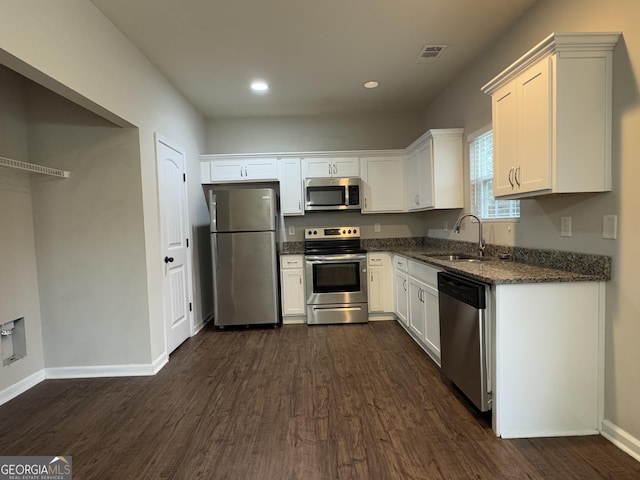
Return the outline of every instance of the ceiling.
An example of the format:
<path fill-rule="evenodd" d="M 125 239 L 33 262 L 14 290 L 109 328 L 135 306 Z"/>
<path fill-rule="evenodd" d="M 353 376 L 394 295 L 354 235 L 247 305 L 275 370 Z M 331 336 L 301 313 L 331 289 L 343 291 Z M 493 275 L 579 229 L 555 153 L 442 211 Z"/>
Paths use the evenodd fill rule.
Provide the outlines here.
<path fill-rule="evenodd" d="M 431 99 L 436 95 L 536 0 L 180 0 L 91 0 L 116 26 L 207 118 L 232 117 L 385 113 L 423 110 Z M 415 63 L 425 44 L 448 45 L 433 63 Z M 259 78 L 269 82 L 270 90 L 264 94 L 253 94 L 249 88 L 250 81 Z M 379 88 L 368 90 L 362 84 L 371 80 L 380 82 Z"/>

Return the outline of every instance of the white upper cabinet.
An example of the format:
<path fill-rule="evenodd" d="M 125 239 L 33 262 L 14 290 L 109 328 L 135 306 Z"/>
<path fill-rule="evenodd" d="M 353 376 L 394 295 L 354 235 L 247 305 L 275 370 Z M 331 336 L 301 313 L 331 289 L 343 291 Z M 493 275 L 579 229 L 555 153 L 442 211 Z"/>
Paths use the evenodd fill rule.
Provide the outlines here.
<path fill-rule="evenodd" d="M 611 191 L 611 122 L 612 100 L 612 52 L 620 33 L 572 33 L 550 35 L 481 89 L 492 97 L 494 156 L 494 197 L 518 198 L 558 193 Z"/>
<path fill-rule="evenodd" d="M 407 164 L 407 206 L 409 211 L 432 209 L 462 208 L 464 204 L 463 157 L 463 129 L 434 129 L 425 133 L 407 148 L 408 157 Z"/>
<path fill-rule="evenodd" d="M 365 157 L 361 159 L 362 186 L 364 193 L 362 203 L 362 213 L 378 213 L 401 212 L 406 211 L 405 163 L 406 157 L 400 154 L 395 156 L 373 157 Z"/>
<path fill-rule="evenodd" d="M 202 183 L 242 182 L 247 181 L 278 180 L 278 170 L 276 158 L 245 157 L 239 158 L 230 157 L 226 158 L 222 157 L 208 158 L 208 156 L 201 156 L 201 167 Z M 208 169 L 209 177 L 205 176 Z"/>
<path fill-rule="evenodd" d="M 303 186 L 301 174 L 301 165 L 300 158 L 283 158 L 278 163 L 278 173 L 280 185 L 280 194 L 281 210 L 283 215 L 287 216 L 304 215 L 303 196 Z"/>
<path fill-rule="evenodd" d="M 346 157 L 342 158 L 336 157 L 312 157 L 303 159 L 303 170 L 304 178 L 346 177 L 360 177 L 359 162 L 358 157 Z"/>

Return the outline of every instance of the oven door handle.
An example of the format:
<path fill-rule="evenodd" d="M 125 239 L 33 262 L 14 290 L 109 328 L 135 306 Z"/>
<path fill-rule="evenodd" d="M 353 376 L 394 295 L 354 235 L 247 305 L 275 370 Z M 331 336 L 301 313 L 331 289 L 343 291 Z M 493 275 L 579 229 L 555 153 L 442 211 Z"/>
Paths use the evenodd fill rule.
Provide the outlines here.
<path fill-rule="evenodd" d="M 360 254 L 347 254 L 343 255 L 307 255 L 304 257 L 306 262 L 313 263 L 332 263 L 348 261 L 359 261 L 366 260 L 366 254 L 358 255 Z"/>
<path fill-rule="evenodd" d="M 313 310 L 321 310 L 327 312 L 335 311 L 336 312 L 352 311 L 357 310 L 362 310 L 362 306 L 356 306 L 336 307 L 332 307 L 312 306 Z"/>

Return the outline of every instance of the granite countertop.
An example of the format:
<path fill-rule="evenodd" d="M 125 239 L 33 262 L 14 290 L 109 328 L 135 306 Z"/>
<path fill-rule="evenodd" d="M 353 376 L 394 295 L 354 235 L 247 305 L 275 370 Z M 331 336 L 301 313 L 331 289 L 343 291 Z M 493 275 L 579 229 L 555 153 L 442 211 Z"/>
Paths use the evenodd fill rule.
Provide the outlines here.
<path fill-rule="evenodd" d="M 505 284 L 558 282 L 606 281 L 611 279 L 611 257 L 570 252 L 487 245 L 486 258 L 479 262 L 452 261 L 434 258 L 437 255 L 461 254 L 473 256 L 475 252 L 475 244 L 464 242 L 426 238 L 374 239 L 363 240 L 363 247 L 369 252 L 387 252 L 401 255 L 485 283 L 494 285 Z M 286 242 L 280 254 L 303 254 L 303 242 Z M 501 260 L 499 256 L 507 256 L 512 260 Z"/>
<path fill-rule="evenodd" d="M 389 253 L 394 253 L 444 269 L 481 282 L 494 285 L 505 284 L 560 282 L 575 282 L 608 280 L 602 275 L 578 273 L 559 269 L 542 267 L 509 260 L 502 260 L 497 257 L 488 257 L 478 262 L 452 261 L 434 258 L 435 255 L 444 255 L 457 252 L 437 250 L 423 248 L 406 250 L 400 249 L 386 249 Z M 382 251 L 382 249 L 369 249 L 369 251 Z"/>

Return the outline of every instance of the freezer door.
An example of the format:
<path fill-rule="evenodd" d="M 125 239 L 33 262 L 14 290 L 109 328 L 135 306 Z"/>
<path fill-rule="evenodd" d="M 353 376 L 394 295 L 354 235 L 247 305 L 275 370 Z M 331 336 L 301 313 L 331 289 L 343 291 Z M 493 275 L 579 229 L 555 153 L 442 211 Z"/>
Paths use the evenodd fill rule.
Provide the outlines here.
<path fill-rule="evenodd" d="M 212 235 L 215 299 L 215 326 L 237 325 L 276 324 L 279 320 L 279 294 L 277 276 L 277 262 L 275 232 L 242 232 L 240 233 L 220 233 Z"/>
<path fill-rule="evenodd" d="M 218 189 L 210 191 L 210 208 L 212 232 L 229 232 L 275 230 L 276 226 L 276 198 L 275 191 L 270 188 L 232 188 L 230 189 Z"/>

